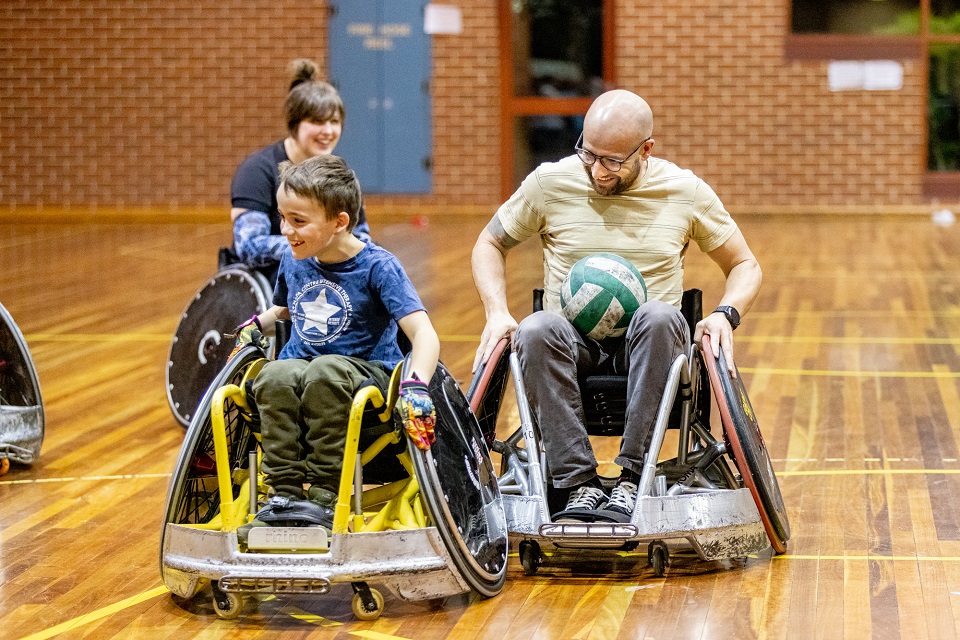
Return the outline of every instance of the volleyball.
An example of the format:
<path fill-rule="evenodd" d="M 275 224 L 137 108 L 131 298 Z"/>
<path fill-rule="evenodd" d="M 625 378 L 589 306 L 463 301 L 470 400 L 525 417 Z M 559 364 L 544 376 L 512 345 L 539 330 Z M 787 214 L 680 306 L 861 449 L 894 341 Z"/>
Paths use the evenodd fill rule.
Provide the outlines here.
<path fill-rule="evenodd" d="M 635 266 L 620 256 L 607 253 L 600 253 L 585 257 L 574 264 L 561 286 L 560 299 L 562 313 L 579 331 L 591 338 L 598 340 L 609 337 L 617 337 L 624 334 L 636 310 L 647 298 L 646 287 L 642 276 Z"/>

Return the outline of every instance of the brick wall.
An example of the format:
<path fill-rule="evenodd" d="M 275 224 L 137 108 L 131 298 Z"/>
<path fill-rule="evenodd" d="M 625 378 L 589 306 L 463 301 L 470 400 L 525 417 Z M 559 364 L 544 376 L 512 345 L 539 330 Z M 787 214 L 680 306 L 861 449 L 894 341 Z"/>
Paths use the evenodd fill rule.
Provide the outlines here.
<path fill-rule="evenodd" d="M 192 204 L 219 203 L 229 208 L 229 182 L 236 165 L 247 153 L 285 135 L 282 106 L 289 80 L 287 66 L 294 57 L 305 56 L 326 64 L 325 2 L 317 0 L 232 0 L 214 3 L 148 0 L 6 0 L 0 10 L 0 203 L 63 204 Z"/>
<path fill-rule="evenodd" d="M 731 208 L 750 209 L 821 206 L 914 205 L 922 202 L 924 111 L 922 76 L 924 66 L 918 61 L 904 61 L 904 85 L 901 91 L 829 91 L 826 61 L 784 61 L 783 52 L 784 37 L 788 30 L 788 1 L 775 0 L 618 0 L 616 8 L 618 40 L 617 74 L 619 85 L 644 95 L 655 111 L 656 154 L 692 169 L 709 182 Z"/>
<path fill-rule="evenodd" d="M 323 0 L 228 0 L 216 3 L 148 0 L 7 0 L 0 4 L 0 205 L 77 205 L 228 206 L 229 181 L 236 166 L 249 152 L 285 135 L 281 106 L 288 84 L 287 63 L 302 55 L 326 64 L 326 8 Z M 655 109 L 657 154 L 690 168 L 709 181 L 732 210 L 837 208 L 865 206 L 923 207 L 923 64 L 904 62 L 904 89 L 896 92 L 829 92 L 826 62 L 783 60 L 788 4 L 780 0 L 616 0 L 617 85 L 641 93 Z M 433 38 L 434 193 L 430 196 L 370 198 L 371 213 L 392 206 L 436 205 L 431 211 L 492 210 L 500 201 L 499 82 L 497 0 L 445 0 L 463 10 L 464 33 Z"/>

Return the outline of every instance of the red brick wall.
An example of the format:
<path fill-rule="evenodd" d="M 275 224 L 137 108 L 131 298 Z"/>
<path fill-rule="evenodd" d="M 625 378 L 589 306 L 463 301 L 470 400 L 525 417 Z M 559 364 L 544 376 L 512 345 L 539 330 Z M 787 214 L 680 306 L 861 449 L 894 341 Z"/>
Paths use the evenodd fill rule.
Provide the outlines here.
<path fill-rule="evenodd" d="M 7 0 L 0 4 L 0 205 L 207 205 L 228 207 L 229 182 L 236 165 L 249 152 L 284 135 L 282 104 L 288 82 L 287 63 L 302 55 L 326 64 L 326 8 L 323 0 L 230 0 L 214 3 L 148 0 Z M 616 83 L 643 95 L 655 109 L 657 154 L 692 169 L 711 183 L 731 210 L 926 205 L 922 191 L 924 110 L 921 62 L 904 62 L 904 89 L 896 92 L 829 92 L 826 62 L 783 60 L 788 4 L 787 0 L 616 0 Z M 464 33 L 433 37 L 434 194 L 424 197 L 370 198 L 372 215 L 387 205 L 437 205 L 433 211 L 492 210 L 500 202 L 499 87 L 497 0 L 444 0 L 463 9 Z"/>
<path fill-rule="evenodd" d="M 229 209 L 229 182 L 236 165 L 247 153 L 285 135 L 282 106 L 289 80 L 287 66 L 294 57 L 305 56 L 326 64 L 326 11 L 321 0 L 231 0 L 213 3 L 182 0 L 5 0 L 0 8 L 0 204 L 220 204 Z"/>
<path fill-rule="evenodd" d="M 777 0 L 617 0 L 617 75 L 619 84 L 644 96 L 655 110 L 655 154 L 692 169 L 711 184 L 730 208 L 753 209 L 819 205 L 901 205 L 922 203 L 924 112 L 922 66 L 918 61 L 904 61 L 904 85 L 901 91 L 829 91 L 826 61 L 784 61 L 784 37 L 788 30 L 788 1 Z"/>

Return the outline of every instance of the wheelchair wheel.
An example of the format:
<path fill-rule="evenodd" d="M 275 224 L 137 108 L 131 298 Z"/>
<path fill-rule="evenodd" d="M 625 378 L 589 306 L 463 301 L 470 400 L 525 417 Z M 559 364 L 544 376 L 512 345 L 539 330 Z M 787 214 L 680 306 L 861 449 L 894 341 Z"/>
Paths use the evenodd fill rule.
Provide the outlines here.
<path fill-rule="evenodd" d="M 786 542 L 790 536 L 789 523 L 779 486 L 763 440 L 755 414 L 748 398 L 739 371 L 735 379 L 730 376 L 723 350 L 719 350 L 719 362 L 713 358 L 709 335 L 703 337 L 704 356 L 713 390 L 717 397 L 721 420 L 735 460 L 746 485 L 752 493 L 773 549 L 781 554 L 786 552 Z"/>
<path fill-rule="evenodd" d="M 6 460 L 8 469 L 10 460 L 24 464 L 31 464 L 39 455 L 44 433 L 44 414 L 39 382 L 31 356 L 23 335 L 6 309 L 0 304 L 0 460 Z"/>
<path fill-rule="evenodd" d="M 270 305 L 273 289 L 263 275 L 242 265 L 233 265 L 217 273 L 199 290 L 182 315 L 171 344 L 166 371 L 166 385 L 168 401 L 175 418 L 185 427 L 190 424 L 202 395 L 214 378 L 223 368 L 234 346 L 234 341 L 223 336 L 253 315 L 264 312 Z"/>
<path fill-rule="evenodd" d="M 441 363 L 428 386 L 436 408 L 436 440 L 429 451 L 420 451 L 408 439 L 408 445 L 426 508 L 457 568 L 468 584 L 484 596 L 493 596 L 501 591 L 506 576 L 508 541 L 506 519 L 495 472 L 483 434 L 457 383 Z"/>
<path fill-rule="evenodd" d="M 201 401 L 186 433 L 169 486 L 160 544 L 161 564 L 161 576 L 163 572 L 163 547 L 167 523 L 182 524 L 200 524 L 209 522 L 219 513 L 220 499 L 216 474 L 214 446 L 210 412 L 214 391 L 227 384 L 240 384 L 248 369 L 264 358 L 263 352 L 255 346 L 247 346 L 233 357 L 211 384 Z M 251 448 L 257 446 L 249 421 L 236 406 L 227 404 L 225 417 L 227 441 L 232 469 L 244 468 Z M 235 478 L 233 488 L 235 498 L 245 477 Z"/>
<path fill-rule="evenodd" d="M 504 338 L 498 342 L 486 363 L 478 369 L 472 380 L 467 392 L 466 397 L 485 437 L 488 447 L 492 447 L 496 434 L 496 429 L 498 416 L 508 379 L 510 349 L 508 340 Z"/>

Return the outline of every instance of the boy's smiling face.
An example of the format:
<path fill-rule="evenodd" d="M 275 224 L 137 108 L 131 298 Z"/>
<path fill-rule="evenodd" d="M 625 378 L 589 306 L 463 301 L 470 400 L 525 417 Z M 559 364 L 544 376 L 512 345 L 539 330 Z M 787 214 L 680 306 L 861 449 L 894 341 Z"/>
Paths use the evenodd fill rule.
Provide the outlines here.
<path fill-rule="evenodd" d="M 278 205 L 281 221 L 281 232 L 290 244 L 294 258 L 301 260 L 313 256 L 324 262 L 332 261 L 323 259 L 327 254 L 334 255 L 336 250 L 332 247 L 338 235 L 344 233 L 349 223 L 349 215 L 344 212 L 329 220 L 323 205 L 309 198 L 300 196 L 281 187 L 277 194 Z"/>

